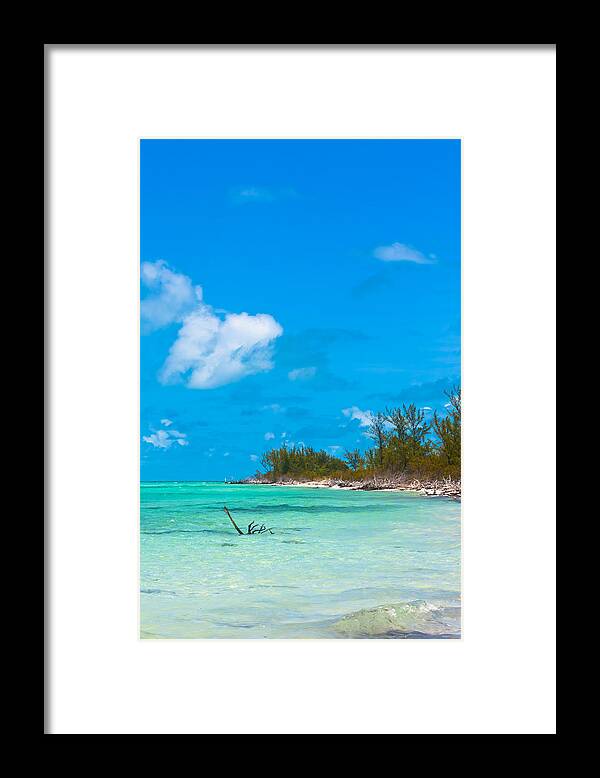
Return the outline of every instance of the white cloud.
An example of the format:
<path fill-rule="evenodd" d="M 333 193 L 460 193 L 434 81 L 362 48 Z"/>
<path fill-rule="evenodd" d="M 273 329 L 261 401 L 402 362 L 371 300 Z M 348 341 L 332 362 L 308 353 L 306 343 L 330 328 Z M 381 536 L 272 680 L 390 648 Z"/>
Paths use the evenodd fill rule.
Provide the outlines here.
<path fill-rule="evenodd" d="M 173 424 L 172 420 L 165 418 L 166 419 L 161 419 L 160 422 L 162 425 L 168 427 L 172 425 Z"/>
<path fill-rule="evenodd" d="M 257 461 L 258 459 L 258 455 L 254 454 L 251 454 L 249 458 L 253 461 Z"/>
<path fill-rule="evenodd" d="M 373 416 L 372 412 L 368 410 L 364 411 L 356 406 L 353 406 L 342 410 L 343 414 L 352 420 L 356 420 L 359 422 L 359 426 L 363 427 L 367 427 L 371 424 Z"/>
<path fill-rule="evenodd" d="M 282 412 L 286 409 L 280 405 L 276 403 L 271 404 L 267 405 L 261 407 L 261 410 L 268 410 L 273 412 L 274 413 L 280 413 Z"/>
<path fill-rule="evenodd" d="M 267 440 L 271 440 L 275 438 L 275 434 L 272 432 L 267 432 L 266 434 L 265 432 L 264 439 Z"/>
<path fill-rule="evenodd" d="M 168 430 L 160 429 L 147 436 L 143 436 L 143 441 L 151 445 L 156 448 L 164 449 L 168 449 L 175 444 L 182 446 L 190 445 L 187 439 L 187 435 L 176 430 Z"/>
<path fill-rule="evenodd" d="M 298 368 L 293 370 L 288 373 L 288 378 L 293 381 L 300 380 L 307 380 L 315 376 L 317 369 L 316 367 L 305 367 L 303 368 Z"/>
<path fill-rule="evenodd" d="M 193 287 L 190 279 L 169 269 L 164 261 L 142 264 L 142 281 L 157 293 L 142 301 L 142 315 L 149 331 L 176 321 L 182 324 L 159 375 L 161 383 L 173 383 L 183 380 L 189 388 L 204 389 L 214 388 L 237 381 L 246 376 L 272 369 L 272 342 L 284 332 L 281 326 L 270 314 L 227 313 L 219 311 L 202 301 L 202 287 Z"/>
<path fill-rule="evenodd" d="M 171 269 L 163 259 L 155 262 L 143 262 L 141 266 L 141 281 L 153 293 L 141 301 L 140 307 L 142 320 L 145 331 L 151 331 L 166 326 L 175 322 L 181 322 L 186 314 L 202 299 L 202 288 L 198 286 L 194 287 L 190 278 Z"/>
<path fill-rule="evenodd" d="M 246 376 L 272 369 L 271 352 L 272 341 L 283 333 L 282 327 L 269 314 L 227 314 L 224 319 L 219 318 L 208 305 L 200 305 L 186 317 L 160 373 L 161 382 L 170 383 L 185 376 L 188 388 L 208 389 L 235 382 Z"/>
<path fill-rule="evenodd" d="M 274 193 L 267 188 L 254 186 L 247 186 L 243 187 L 239 187 L 231 191 L 231 198 L 234 203 L 242 204 L 252 202 L 272 202 L 275 198 Z"/>
<path fill-rule="evenodd" d="M 399 242 L 396 242 L 388 246 L 380 246 L 375 249 L 373 253 L 375 257 L 383 261 L 395 262 L 400 261 L 405 261 L 420 264 L 432 264 L 436 262 L 434 256 L 427 257 L 419 251 Z"/>
<path fill-rule="evenodd" d="M 230 198 L 232 202 L 236 204 L 257 203 L 268 203 L 279 200 L 294 198 L 298 195 L 293 188 L 276 188 L 276 189 L 252 185 L 236 187 L 230 191 Z"/>
<path fill-rule="evenodd" d="M 143 436 L 143 440 L 148 443 L 158 448 L 169 448 L 173 444 L 173 440 L 172 440 L 167 432 L 163 430 L 159 430 L 159 431 L 148 436 Z"/>

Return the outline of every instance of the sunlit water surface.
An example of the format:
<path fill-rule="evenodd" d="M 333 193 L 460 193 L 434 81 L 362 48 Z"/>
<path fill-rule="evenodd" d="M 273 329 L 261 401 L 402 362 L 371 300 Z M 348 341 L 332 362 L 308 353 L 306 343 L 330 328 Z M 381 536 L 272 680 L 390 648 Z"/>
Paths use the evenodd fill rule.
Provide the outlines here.
<path fill-rule="evenodd" d="M 207 482 L 146 482 L 141 485 L 141 632 L 142 638 L 455 638 L 460 636 L 460 502 L 397 492 L 368 492 L 333 489 L 235 485 Z M 253 520 L 272 528 L 274 533 L 239 537 L 223 510 L 225 504 L 242 530 Z"/>

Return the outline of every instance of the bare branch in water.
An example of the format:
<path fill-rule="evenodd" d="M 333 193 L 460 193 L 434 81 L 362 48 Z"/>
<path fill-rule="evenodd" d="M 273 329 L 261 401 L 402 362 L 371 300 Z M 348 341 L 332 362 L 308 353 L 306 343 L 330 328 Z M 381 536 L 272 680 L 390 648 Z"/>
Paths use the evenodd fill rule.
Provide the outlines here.
<path fill-rule="evenodd" d="M 244 534 L 237 525 L 231 515 L 229 511 L 225 506 L 224 509 L 231 522 L 239 534 L 242 535 Z"/>
<path fill-rule="evenodd" d="M 257 523 L 253 521 L 249 524 L 247 529 L 247 533 L 245 533 L 238 527 L 226 506 L 224 510 L 229 518 L 234 527 L 240 535 L 261 534 L 265 532 L 269 532 L 270 534 L 274 534 L 271 528 L 267 528 L 264 523 L 259 527 Z"/>

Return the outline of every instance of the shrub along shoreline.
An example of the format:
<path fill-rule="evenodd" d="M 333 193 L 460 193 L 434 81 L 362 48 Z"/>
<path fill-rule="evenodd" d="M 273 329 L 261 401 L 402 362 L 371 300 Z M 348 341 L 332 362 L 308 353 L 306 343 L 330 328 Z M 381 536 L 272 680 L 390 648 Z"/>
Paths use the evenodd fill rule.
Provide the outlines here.
<path fill-rule="evenodd" d="M 413 403 L 373 414 L 366 434 L 373 445 L 362 453 L 359 449 L 346 450 L 343 460 L 324 451 L 302 446 L 285 446 L 265 452 L 261 460 L 264 471 L 237 483 L 316 486 L 366 490 L 396 489 L 440 496 L 460 497 L 461 491 L 461 387 L 454 387 L 446 393 L 448 399 L 446 416 L 440 416 L 436 411 L 430 421 L 426 421 L 425 412 Z"/>

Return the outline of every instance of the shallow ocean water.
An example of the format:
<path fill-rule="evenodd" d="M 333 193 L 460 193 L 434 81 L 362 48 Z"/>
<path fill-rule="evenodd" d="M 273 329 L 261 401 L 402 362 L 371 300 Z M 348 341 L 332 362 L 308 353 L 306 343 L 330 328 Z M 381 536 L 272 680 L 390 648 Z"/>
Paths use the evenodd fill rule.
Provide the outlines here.
<path fill-rule="evenodd" d="M 460 502 L 399 492 L 368 492 L 321 488 L 238 485 L 208 482 L 143 482 L 141 486 L 140 635 L 146 638 L 460 638 Z M 238 525 L 244 530 L 252 520 L 272 528 L 273 534 L 238 536 L 223 510 L 226 504 Z"/>

